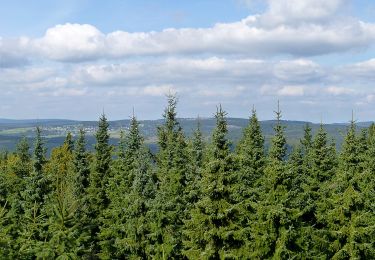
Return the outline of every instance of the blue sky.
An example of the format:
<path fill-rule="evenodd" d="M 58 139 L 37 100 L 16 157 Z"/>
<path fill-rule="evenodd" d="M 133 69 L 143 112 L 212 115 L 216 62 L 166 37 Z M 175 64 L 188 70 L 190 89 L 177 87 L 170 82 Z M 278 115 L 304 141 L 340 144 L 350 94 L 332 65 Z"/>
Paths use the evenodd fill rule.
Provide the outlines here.
<path fill-rule="evenodd" d="M 57 1 L 1 1 L 0 19 L 0 118 L 45 118 L 96 119 L 104 108 L 109 118 L 115 120 L 129 117 L 134 106 L 139 119 L 151 119 L 160 118 L 165 104 L 165 94 L 171 91 L 179 96 L 179 117 L 211 116 L 220 102 L 232 117 L 248 117 L 251 107 L 255 105 L 261 119 L 272 119 L 277 100 L 280 100 L 285 119 L 333 122 L 344 122 L 350 119 L 352 109 L 359 121 L 375 120 L 375 2 L 360 0 L 242 0 L 159 1 L 151 0 L 132 1 L 126 0 L 104 1 L 73 0 Z"/>

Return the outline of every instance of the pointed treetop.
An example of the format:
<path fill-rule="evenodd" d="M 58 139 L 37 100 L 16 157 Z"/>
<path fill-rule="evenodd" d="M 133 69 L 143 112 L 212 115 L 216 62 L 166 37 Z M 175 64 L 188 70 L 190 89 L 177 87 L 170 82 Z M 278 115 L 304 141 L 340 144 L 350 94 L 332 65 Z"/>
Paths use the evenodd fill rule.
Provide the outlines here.
<path fill-rule="evenodd" d="M 279 125 L 282 115 L 280 108 L 280 103 L 278 99 L 277 104 L 277 111 L 274 111 L 275 115 L 276 113 L 276 118 L 278 122 Z"/>
<path fill-rule="evenodd" d="M 354 125 L 355 124 L 357 120 L 354 119 L 354 110 L 352 110 L 351 121 L 350 120 L 351 125 Z"/>

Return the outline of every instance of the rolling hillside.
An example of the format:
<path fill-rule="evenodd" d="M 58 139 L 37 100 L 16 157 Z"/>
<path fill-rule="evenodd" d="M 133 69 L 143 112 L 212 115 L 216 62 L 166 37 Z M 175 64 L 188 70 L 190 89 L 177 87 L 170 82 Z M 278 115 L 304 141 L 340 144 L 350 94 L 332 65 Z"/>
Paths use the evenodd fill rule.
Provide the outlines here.
<path fill-rule="evenodd" d="M 22 120 L 0 119 L 0 149 L 12 151 L 18 141 L 22 136 L 26 136 L 32 144 L 36 125 L 42 127 L 43 133 L 46 143 L 46 145 L 49 150 L 54 147 L 60 145 L 63 141 L 67 132 L 71 132 L 74 136 L 78 132 L 80 128 L 84 128 L 87 133 L 88 148 L 92 150 L 95 140 L 94 136 L 97 126 L 97 121 L 80 121 L 53 119 L 35 120 Z M 160 119 L 158 120 L 146 120 L 140 121 L 140 128 L 147 142 L 151 146 L 152 150 L 156 149 L 157 133 L 157 127 L 164 122 Z M 298 121 L 290 121 L 284 120 L 282 122 L 285 127 L 286 134 L 289 146 L 296 145 L 303 134 L 303 127 L 308 122 Z M 235 145 L 242 133 L 243 129 L 248 124 L 248 119 L 238 118 L 228 118 L 229 137 Z M 336 143 L 339 148 L 341 144 L 343 133 L 345 132 L 348 124 L 342 123 L 336 123 L 334 124 L 328 124 L 324 125 L 329 135 Z M 129 125 L 130 120 L 119 120 L 110 122 L 111 143 L 116 144 L 118 140 L 120 129 L 127 129 Z M 201 128 L 206 139 L 209 139 L 211 132 L 215 125 L 215 119 L 211 118 L 200 118 Z M 190 136 L 196 127 L 197 123 L 197 119 L 181 118 L 179 120 L 187 136 Z M 274 119 L 273 120 L 261 121 L 261 125 L 266 141 L 266 146 L 268 146 L 269 141 L 273 134 Z M 359 130 L 370 125 L 372 122 L 360 122 L 357 124 Z M 309 123 L 313 129 L 313 133 L 319 128 L 319 124 Z"/>

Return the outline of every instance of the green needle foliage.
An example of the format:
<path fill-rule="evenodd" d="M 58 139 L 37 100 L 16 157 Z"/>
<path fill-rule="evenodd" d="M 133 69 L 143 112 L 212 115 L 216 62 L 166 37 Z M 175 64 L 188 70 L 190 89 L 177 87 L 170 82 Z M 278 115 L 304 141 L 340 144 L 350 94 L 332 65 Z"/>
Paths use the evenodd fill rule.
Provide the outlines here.
<path fill-rule="evenodd" d="M 181 258 L 182 242 L 182 230 L 186 212 L 186 199 L 184 195 L 184 188 L 186 187 L 187 175 L 190 172 L 188 149 L 187 143 L 182 129 L 177 119 L 176 107 L 177 103 L 177 98 L 172 95 L 168 95 L 168 104 L 163 116 L 165 121 L 163 125 L 158 128 L 159 146 L 160 150 L 157 156 L 157 168 L 158 188 L 151 212 L 152 224 L 152 232 L 151 236 L 154 242 L 152 249 L 154 255 L 158 258 Z"/>
<path fill-rule="evenodd" d="M 177 98 L 169 94 L 163 120 L 157 129 L 158 147 L 154 153 L 148 147 L 149 140 L 143 138 L 141 132 L 148 131 L 132 115 L 129 127 L 120 133 L 120 139 L 115 151 L 110 144 L 109 124 L 105 115 L 100 116 L 94 150 L 87 149 L 86 138 L 91 138 L 91 131 L 80 130 L 74 142 L 72 133 L 68 133 L 63 144 L 47 152 L 41 128 L 37 127 L 32 150 L 26 137 L 20 139 L 14 152 L 0 152 L 0 259 L 375 259 L 375 124 L 360 131 L 352 119 L 339 152 L 322 124 L 314 130 L 307 123 L 299 143 L 288 150 L 280 108 L 278 106 L 271 144 L 267 146 L 254 108 L 237 146 L 232 145 L 228 137 L 231 126 L 227 123 L 226 112 L 219 106 L 215 115 L 216 125 L 210 139 L 203 135 L 201 129 L 207 127 L 199 121 L 192 135 L 186 137 L 177 117 Z"/>
<path fill-rule="evenodd" d="M 143 138 L 139 131 L 139 125 L 134 115 L 131 120 L 129 133 L 125 136 L 123 131 L 120 141 L 118 155 L 118 166 L 109 182 L 109 188 L 107 192 L 110 203 L 108 207 L 104 212 L 104 218 L 100 233 L 102 250 L 100 255 L 102 259 L 125 258 L 129 258 L 133 259 L 144 258 L 148 255 L 150 248 L 150 243 L 148 237 L 151 231 L 148 217 L 148 213 L 151 206 L 151 200 L 154 199 L 156 190 L 156 178 L 148 149 L 143 145 Z"/>
<path fill-rule="evenodd" d="M 109 142 L 109 131 L 108 133 L 109 124 L 106 117 L 103 113 L 99 120 L 98 129 L 95 135 L 97 141 L 95 147 L 95 153 L 94 168 L 89 177 L 89 186 L 87 189 L 87 198 L 88 206 L 86 218 L 88 222 L 88 228 L 90 232 L 91 239 L 87 249 L 88 251 L 89 257 L 97 257 L 100 251 L 100 244 L 99 233 L 102 220 L 102 215 L 109 204 L 109 200 L 106 194 L 106 190 L 108 187 L 108 183 L 111 176 L 111 171 L 110 166 L 112 159 L 112 148 Z"/>
<path fill-rule="evenodd" d="M 235 163 L 234 158 L 229 151 L 230 143 L 226 137 L 227 133 L 227 123 L 225 118 L 226 114 L 220 106 L 215 116 L 216 120 L 216 127 L 212 136 L 212 142 L 209 148 L 208 161 L 203 173 L 201 183 L 201 199 L 197 202 L 195 207 L 191 213 L 191 219 L 186 221 L 185 234 L 187 238 L 185 242 L 186 249 L 183 253 L 190 259 L 220 259 L 234 257 L 241 246 L 243 242 L 239 234 L 240 228 L 237 222 L 239 213 L 231 198 L 231 186 L 234 182 Z"/>

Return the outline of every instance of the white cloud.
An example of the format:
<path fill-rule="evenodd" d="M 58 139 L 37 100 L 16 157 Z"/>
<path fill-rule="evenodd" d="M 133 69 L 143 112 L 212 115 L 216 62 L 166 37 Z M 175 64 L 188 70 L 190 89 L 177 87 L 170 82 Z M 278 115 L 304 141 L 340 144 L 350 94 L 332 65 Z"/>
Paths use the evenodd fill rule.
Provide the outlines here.
<path fill-rule="evenodd" d="M 180 29 L 170 28 L 161 31 L 137 32 L 116 31 L 105 34 L 92 25 L 88 24 L 73 24 L 69 23 L 57 25 L 47 30 L 42 38 L 0 39 L 0 66 L 10 66 L 24 62 L 24 57 L 35 58 L 66 62 L 78 62 L 102 59 L 120 59 L 135 56 L 145 56 L 207 54 L 220 56 L 225 55 L 241 55 L 247 57 L 273 56 L 283 54 L 304 57 L 356 50 L 371 46 L 375 43 L 375 24 L 367 23 L 351 17 L 339 17 L 336 13 L 345 1 L 341 0 L 267 0 L 268 8 L 263 14 L 251 15 L 240 21 L 229 23 L 218 23 L 208 28 L 184 28 Z"/>
<path fill-rule="evenodd" d="M 27 38 L 22 37 L 17 39 L 4 39 L 0 36 L 0 68 L 4 68 L 17 67 L 26 65 L 29 61 L 26 57 L 26 50 L 29 43 Z"/>
<path fill-rule="evenodd" d="M 32 43 L 32 47 L 44 57 L 54 60 L 65 61 L 77 61 L 93 59 L 100 57 L 102 52 L 105 48 L 105 37 L 98 29 L 91 25 L 85 24 L 72 24 L 68 23 L 63 25 L 58 25 L 52 28 L 48 29 L 43 37 L 39 39 L 35 39 Z"/>
<path fill-rule="evenodd" d="M 268 0 L 269 5 L 269 9 L 262 18 L 262 22 L 269 24 L 271 23 L 275 24 L 306 21 L 310 21 L 317 22 L 323 20 L 332 16 L 343 5 L 345 1 L 341 0 Z"/>
<path fill-rule="evenodd" d="M 352 64 L 344 66 L 339 69 L 339 72 L 343 75 L 354 77 L 354 78 L 367 80 L 371 79 L 375 79 L 375 59 L 371 59 L 369 60 Z"/>
<path fill-rule="evenodd" d="M 159 61 L 129 62 L 117 64 L 97 65 L 87 65 L 79 66 L 74 70 L 73 75 L 74 81 L 83 84 L 103 85 L 142 84 L 152 82 L 156 84 L 181 83 L 188 82 L 194 85 L 199 85 L 204 82 L 207 85 L 229 84 L 240 85 L 244 83 L 263 84 L 268 81 L 303 82 L 310 80 L 317 80 L 325 75 L 323 69 L 313 62 L 306 60 L 294 60 L 272 61 L 248 59 L 232 59 L 212 57 L 203 59 L 181 58 L 173 58 Z"/>
<path fill-rule="evenodd" d="M 345 95 L 349 95 L 354 93 L 356 92 L 352 89 L 343 87 L 331 86 L 327 88 L 326 87 L 325 92 L 336 96 Z"/>
<path fill-rule="evenodd" d="M 299 59 L 295 60 L 281 61 L 275 65 L 275 75 L 280 79 L 287 81 L 303 82 L 315 80 L 320 78 L 324 76 L 324 72 L 322 68 L 316 63 L 309 60 L 303 59 Z"/>
<path fill-rule="evenodd" d="M 160 32 L 148 32 L 130 33 L 122 31 L 113 32 L 106 35 L 90 25 L 71 24 L 59 25 L 48 30 L 43 38 L 33 40 L 32 45 L 42 57 L 59 61 L 83 61 L 104 58 L 108 59 L 144 55 L 201 54 L 207 53 L 224 55 L 233 54 L 239 54 L 249 56 L 288 54 L 300 56 L 308 56 L 346 51 L 371 45 L 375 38 L 375 25 L 357 21 L 346 22 L 342 21 L 329 24 L 323 24 L 305 23 L 298 26 L 292 26 L 281 24 L 272 28 L 260 27 L 257 23 L 260 18 L 255 16 L 251 16 L 237 23 L 217 24 L 211 28 L 203 28 L 167 29 Z"/>
<path fill-rule="evenodd" d="M 87 95 L 88 91 L 87 92 L 87 88 L 80 89 L 72 88 L 59 88 L 49 92 L 42 92 L 38 95 L 42 96 L 46 96 L 61 97 L 65 97 L 63 96 L 70 97 L 78 97 Z"/>
<path fill-rule="evenodd" d="M 299 96 L 303 96 L 304 94 L 304 87 L 300 86 L 285 86 L 278 90 L 277 93 L 280 96 L 290 96 L 294 97 Z"/>
<path fill-rule="evenodd" d="M 368 105 L 374 101 L 375 59 L 346 65 L 323 66 L 327 57 L 314 58 L 310 56 L 349 52 L 355 54 L 375 44 L 375 25 L 347 15 L 341 11 L 346 0 L 263 0 L 268 6 L 263 13 L 249 16 L 239 21 L 230 23 L 219 23 L 207 28 L 171 28 L 159 31 L 134 32 L 118 31 L 106 33 L 89 24 L 61 24 L 47 29 L 43 36 L 36 38 L 0 38 L 0 86 L 7 97 L 24 97 L 25 104 L 35 102 L 35 96 L 54 106 L 57 100 L 83 100 L 90 94 L 90 101 L 81 101 L 90 107 L 103 106 L 107 102 L 113 105 L 120 104 L 124 106 L 138 102 L 153 103 L 149 106 L 154 113 L 154 100 L 163 100 L 163 96 L 170 91 L 182 94 L 187 103 L 198 108 L 202 104 L 216 105 L 219 101 L 233 107 L 243 106 L 244 111 L 254 103 L 265 107 L 279 98 L 291 103 L 293 108 L 299 108 L 303 105 L 311 105 L 331 107 L 337 106 L 346 107 L 359 103 Z M 261 0 L 238 0 L 252 4 Z M 2 100 L 7 105 L 11 98 Z"/>
<path fill-rule="evenodd" d="M 174 93 L 176 92 L 173 86 L 169 85 L 163 85 L 161 86 L 148 86 L 144 87 L 141 91 L 141 94 L 145 95 L 156 96 L 165 96 L 169 93 Z"/>

